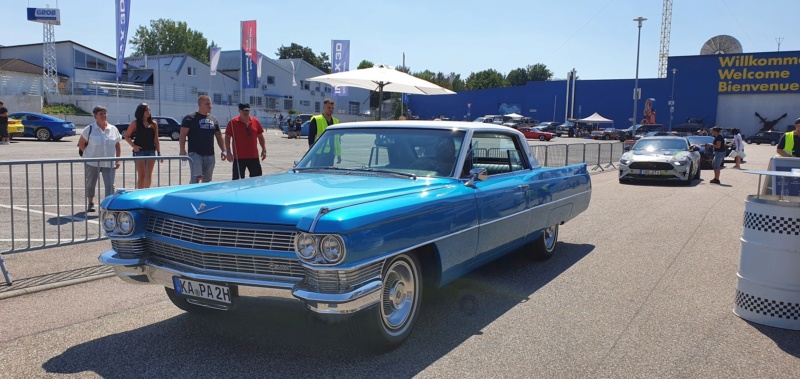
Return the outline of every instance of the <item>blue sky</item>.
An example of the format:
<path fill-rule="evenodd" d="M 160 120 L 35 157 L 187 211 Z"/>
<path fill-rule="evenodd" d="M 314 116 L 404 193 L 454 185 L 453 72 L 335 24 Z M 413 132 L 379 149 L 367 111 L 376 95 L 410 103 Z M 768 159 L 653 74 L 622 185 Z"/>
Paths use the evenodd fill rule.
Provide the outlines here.
<path fill-rule="evenodd" d="M 637 26 L 633 19 L 640 16 L 647 18 L 641 30 L 640 78 L 657 78 L 662 11 L 662 0 L 505 0 L 493 1 L 344 0 L 328 2 L 299 0 L 285 1 L 261 0 L 210 1 L 128 0 L 131 8 L 130 37 L 139 25 L 149 25 L 150 20 L 161 18 L 183 21 L 226 50 L 239 48 L 239 21 L 254 19 L 258 21 L 258 50 L 273 59 L 279 47 L 296 43 L 330 55 L 330 40 L 351 39 L 351 66 L 355 67 L 363 60 L 400 66 L 405 52 L 407 65 L 414 71 L 455 72 L 465 78 L 471 73 L 492 68 L 506 74 L 512 69 L 543 62 L 559 79 L 574 67 L 581 79 L 616 79 L 634 77 L 636 61 Z M 732 35 L 740 41 L 745 52 L 777 51 L 777 38 L 783 37 L 780 51 L 800 51 L 799 15 L 800 0 L 673 0 L 670 56 L 696 55 L 705 41 L 718 34 Z M 72 40 L 112 56 L 115 48 L 114 2 L 107 0 L 80 0 L 64 1 L 14 0 L 3 3 L 4 22 L 0 37 L 0 45 L 41 43 L 43 26 L 26 20 L 26 7 L 59 7 L 63 24 L 55 28 L 56 40 Z M 134 50 L 129 45 L 126 55 Z"/>

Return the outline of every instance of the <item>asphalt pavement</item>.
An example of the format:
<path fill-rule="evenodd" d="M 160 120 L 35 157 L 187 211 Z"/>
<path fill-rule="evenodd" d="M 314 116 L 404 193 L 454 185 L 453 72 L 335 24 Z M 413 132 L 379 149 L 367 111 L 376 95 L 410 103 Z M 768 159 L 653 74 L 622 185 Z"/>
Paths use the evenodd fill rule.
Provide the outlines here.
<path fill-rule="evenodd" d="M 726 166 L 721 175 L 722 185 L 708 184 L 714 173 L 704 169 L 701 181 L 685 186 L 674 184 L 619 184 L 615 170 L 592 174 L 593 196 L 588 211 L 561 227 L 556 256 L 545 262 L 530 261 L 524 251 L 504 257 L 441 289 L 423 304 L 421 318 L 408 342 L 390 353 L 378 354 L 363 351 L 344 335 L 348 324 L 331 326 L 314 321 L 298 302 L 252 303 L 249 307 L 209 317 L 194 317 L 172 306 L 161 287 L 128 285 L 113 276 L 0 299 L 0 377 L 194 377 L 450 377 L 692 378 L 795 378 L 800 370 L 800 332 L 757 325 L 733 315 L 745 196 L 756 193 L 758 177 Z M 20 281 L 56 270 L 77 270 L 96 265 L 96 255 L 109 247 L 107 240 L 6 256 L 6 262 Z M 266 174 L 288 169 L 307 147 L 306 140 L 290 140 L 272 129 L 267 134 L 268 159 L 262 164 Z M 56 155 L 63 143 L 65 152 L 74 155 L 75 136 L 72 141 L 44 143 L 32 141 L 16 142 L 10 146 L 24 156 L 43 146 Z M 775 147 L 748 145 L 746 169 L 765 169 Z M 177 150 L 177 143 L 162 138 L 163 148 Z M 230 165 L 218 164 L 217 173 L 228 175 Z M 585 140 L 557 139 L 551 143 L 577 143 Z"/>

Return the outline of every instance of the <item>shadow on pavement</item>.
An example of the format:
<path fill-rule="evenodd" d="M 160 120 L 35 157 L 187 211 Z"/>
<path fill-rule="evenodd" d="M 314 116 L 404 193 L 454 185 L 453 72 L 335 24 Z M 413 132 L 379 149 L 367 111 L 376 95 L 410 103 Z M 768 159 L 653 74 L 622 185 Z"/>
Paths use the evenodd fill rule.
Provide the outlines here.
<path fill-rule="evenodd" d="M 795 330 L 791 330 L 767 326 L 744 320 L 749 324 L 764 335 L 772 340 L 782 350 L 795 357 L 800 358 L 800 331 Z"/>
<path fill-rule="evenodd" d="M 561 243 L 553 258 L 545 262 L 534 262 L 523 252 L 513 253 L 487 265 L 429 296 L 423 304 L 419 321 L 409 339 L 396 350 L 379 355 L 364 350 L 350 339 L 343 324 L 328 325 L 317 321 L 301 303 L 290 300 L 265 303 L 251 300 L 234 311 L 207 316 L 185 314 L 137 329 L 96 339 L 70 348 L 42 365 L 48 373 L 71 374 L 89 371 L 103 377 L 126 378 L 157 377 L 296 377 L 300 376 L 349 377 L 407 377 L 414 376 L 463 343 L 518 304 L 528 301 L 533 294 L 594 250 L 593 245 Z"/>

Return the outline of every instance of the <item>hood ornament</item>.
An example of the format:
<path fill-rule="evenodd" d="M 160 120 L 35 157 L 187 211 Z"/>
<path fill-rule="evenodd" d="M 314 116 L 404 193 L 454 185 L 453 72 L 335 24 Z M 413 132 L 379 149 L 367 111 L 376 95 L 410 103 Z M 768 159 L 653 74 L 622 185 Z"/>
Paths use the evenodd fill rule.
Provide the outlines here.
<path fill-rule="evenodd" d="M 220 206 L 213 207 L 207 209 L 207 207 L 205 203 L 201 203 L 198 208 L 192 203 L 190 203 L 196 215 L 200 215 L 211 211 L 222 207 Z"/>

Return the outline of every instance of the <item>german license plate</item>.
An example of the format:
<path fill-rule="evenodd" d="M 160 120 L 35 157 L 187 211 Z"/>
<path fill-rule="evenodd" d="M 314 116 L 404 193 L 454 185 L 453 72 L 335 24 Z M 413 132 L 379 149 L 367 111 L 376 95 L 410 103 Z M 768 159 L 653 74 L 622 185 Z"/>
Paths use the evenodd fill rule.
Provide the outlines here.
<path fill-rule="evenodd" d="M 173 278 L 173 282 L 176 292 L 181 295 L 199 298 L 226 303 L 231 303 L 230 290 L 227 286 L 224 286 L 208 283 L 191 280 L 175 276 Z"/>
<path fill-rule="evenodd" d="M 645 175 L 661 175 L 661 171 L 659 170 L 641 170 L 640 174 Z"/>

